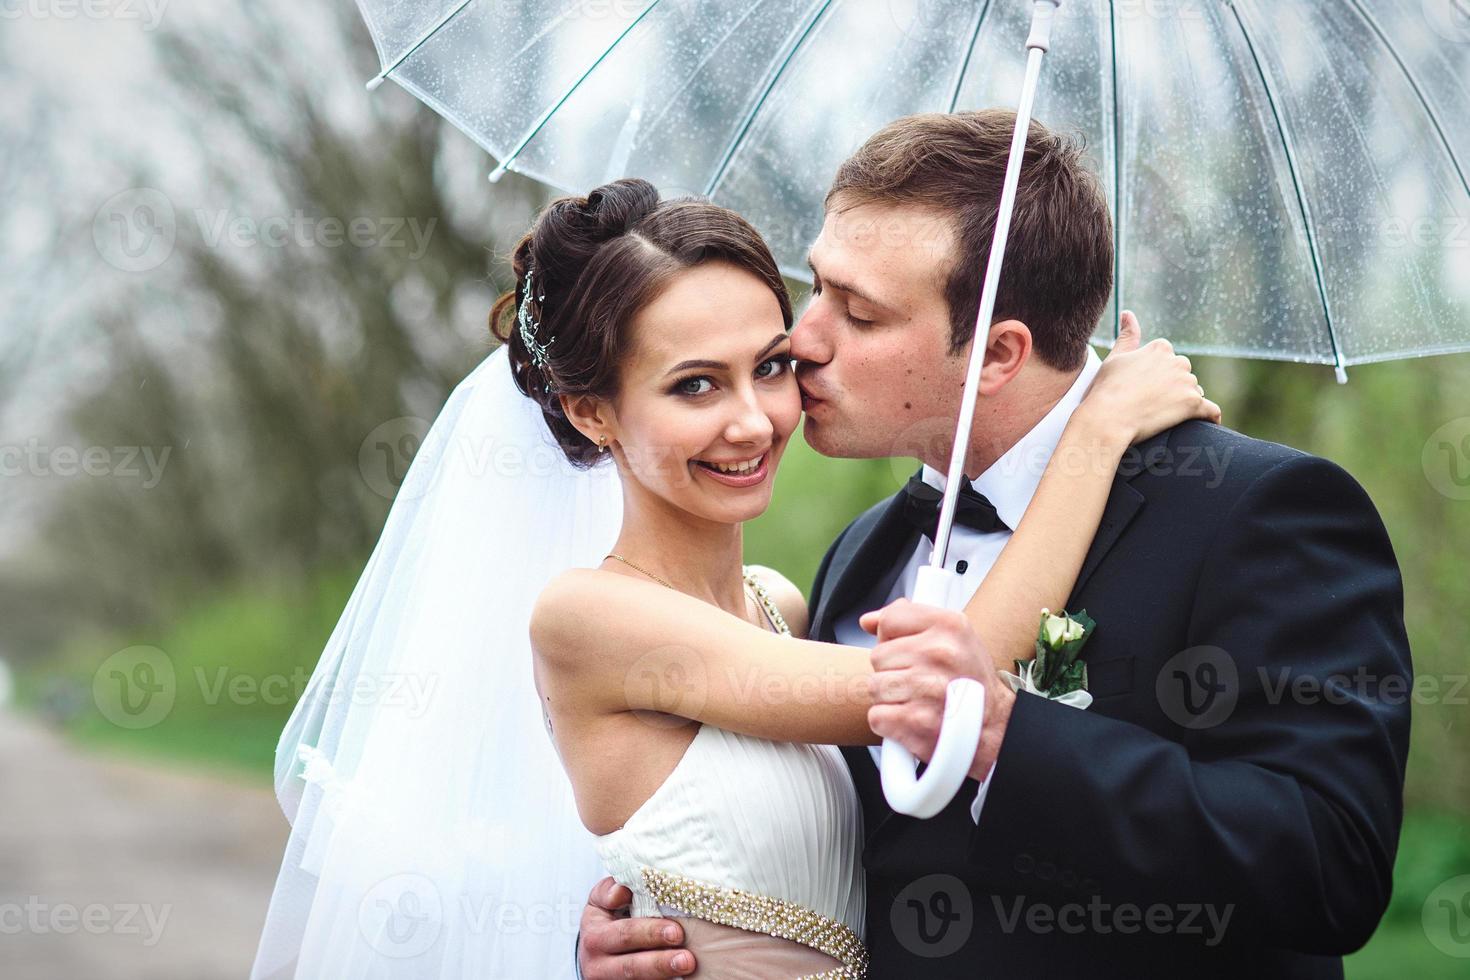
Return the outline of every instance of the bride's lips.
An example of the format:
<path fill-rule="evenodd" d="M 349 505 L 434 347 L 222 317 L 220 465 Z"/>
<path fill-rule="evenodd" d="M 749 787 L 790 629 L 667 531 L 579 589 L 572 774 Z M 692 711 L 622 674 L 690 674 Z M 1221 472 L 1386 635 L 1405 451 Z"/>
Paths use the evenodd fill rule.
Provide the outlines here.
<path fill-rule="evenodd" d="M 765 481 L 769 470 L 770 450 L 760 456 L 759 466 L 749 472 L 740 474 L 721 472 L 710 464 L 697 460 L 692 461 L 696 468 L 715 481 L 732 487 L 743 488 L 755 486 Z"/>

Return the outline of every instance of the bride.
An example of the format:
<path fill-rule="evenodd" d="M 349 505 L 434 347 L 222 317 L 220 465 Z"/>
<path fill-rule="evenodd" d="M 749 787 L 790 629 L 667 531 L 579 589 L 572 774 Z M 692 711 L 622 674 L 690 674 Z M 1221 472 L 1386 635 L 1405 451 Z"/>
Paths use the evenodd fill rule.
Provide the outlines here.
<path fill-rule="evenodd" d="M 605 870 L 633 892 L 633 915 L 679 914 L 702 977 L 863 977 L 861 815 L 838 745 L 870 744 L 867 651 L 806 640 L 807 612 L 800 590 L 773 569 L 743 565 L 742 525 L 769 507 L 776 470 L 801 413 L 789 348 L 791 303 L 773 258 L 755 229 L 733 212 L 696 200 L 660 200 L 652 185 L 631 178 L 551 203 L 512 253 L 517 288 L 497 301 L 491 325 L 505 342 L 455 390 L 413 461 L 378 544 L 277 747 L 277 792 L 293 828 L 252 977 L 571 977 L 576 919 L 588 886 Z M 1029 655 L 1040 607 L 1063 605 L 1101 514 L 1116 465 L 1127 446 L 1191 417 L 1218 417 L 1172 353 L 1130 337 L 1118 343 L 1066 430 L 1053 461 L 1088 453 L 1103 466 L 1049 466 L 1030 509 L 965 612 L 1000 666 Z"/>

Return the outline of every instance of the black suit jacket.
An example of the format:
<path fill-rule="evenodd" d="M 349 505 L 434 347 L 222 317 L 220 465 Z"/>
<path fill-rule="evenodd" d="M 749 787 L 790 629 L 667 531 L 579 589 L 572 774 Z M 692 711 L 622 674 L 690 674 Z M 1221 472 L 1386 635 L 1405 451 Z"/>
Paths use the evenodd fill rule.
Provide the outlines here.
<path fill-rule="evenodd" d="M 868 936 L 874 978 L 1149 977 L 1342 977 L 1341 955 L 1365 944 L 1386 908 L 1401 818 L 1412 678 L 1398 568 L 1385 528 L 1366 493 L 1345 471 L 1328 461 L 1209 424 L 1192 421 L 1134 448 L 1118 471 L 1107 507 L 1067 608 L 1087 610 L 1099 623 L 1084 652 L 1095 702 L 1085 711 L 1022 694 L 1014 707 L 978 827 L 968 813 L 977 785 L 969 780 L 946 810 L 926 821 L 889 810 L 866 747 L 844 749 L 864 806 Z M 886 592 L 917 540 L 900 518 L 895 495 L 858 517 L 828 549 L 814 583 L 812 637 L 832 641 L 834 620 Z"/>

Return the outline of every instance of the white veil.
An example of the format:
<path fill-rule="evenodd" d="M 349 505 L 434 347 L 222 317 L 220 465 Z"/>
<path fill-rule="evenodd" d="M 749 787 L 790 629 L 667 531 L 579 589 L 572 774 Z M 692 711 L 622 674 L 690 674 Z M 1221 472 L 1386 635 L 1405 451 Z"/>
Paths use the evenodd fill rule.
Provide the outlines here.
<path fill-rule="evenodd" d="M 615 541 L 622 515 L 621 487 L 611 462 L 586 471 L 572 468 L 546 428 L 539 406 L 516 389 L 503 346 L 485 359 L 451 394 L 408 471 L 371 557 L 281 738 L 276 753 L 275 789 L 292 829 L 251 976 L 255 978 L 412 978 L 416 980 L 572 977 L 578 917 L 592 883 L 604 874 L 548 734 L 533 683 L 527 628 L 531 607 L 547 580 L 566 567 L 597 565 Z"/>

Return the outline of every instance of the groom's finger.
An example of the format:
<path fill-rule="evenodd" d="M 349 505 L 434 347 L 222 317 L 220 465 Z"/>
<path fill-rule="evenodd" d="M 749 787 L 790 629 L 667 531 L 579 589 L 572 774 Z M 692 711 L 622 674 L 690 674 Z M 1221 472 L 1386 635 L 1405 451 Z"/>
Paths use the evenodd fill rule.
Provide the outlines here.
<path fill-rule="evenodd" d="M 686 951 L 673 952 L 643 952 L 616 957 L 583 969 L 583 980 L 661 980 L 689 975 L 694 969 L 693 955 Z"/>
<path fill-rule="evenodd" d="M 924 650 L 923 645 L 911 636 L 888 638 L 869 650 L 870 662 L 875 674 L 891 673 L 915 666 L 921 660 Z"/>
<path fill-rule="evenodd" d="M 618 980 L 622 978 L 666 978 L 687 975 L 694 970 L 696 963 L 689 950 L 675 948 L 683 941 L 683 929 L 672 920 L 659 918 L 627 918 L 593 921 L 584 913 L 580 939 L 579 961 L 584 980 Z"/>
<path fill-rule="evenodd" d="M 620 884 L 609 875 L 597 882 L 589 896 L 588 904 L 609 912 L 614 913 L 631 906 L 632 894 L 631 890 Z"/>
<path fill-rule="evenodd" d="M 932 672 L 905 668 L 879 670 L 867 677 L 869 700 L 874 704 L 905 704 L 925 699 L 943 704 L 947 682 Z"/>
<path fill-rule="evenodd" d="M 956 627 L 965 619 L 964 614 L 955 611 L 913 602 L 906 598 L 900 598 L 872 614 L 879 617 L 875 634 L 881 642 L 915 634 L 934 627 Z"/>
<path fill-rule="evenodd" d="M 679 945 L 684 939 L 682 927 L 671 919 L 646 917 L 633 917 L 606 921 L 596 926 L 585 929 L 582 941 L 583 946 L 592 951 L 610 954 L 621 954 L 650 950 L 665 950 Z"/>

